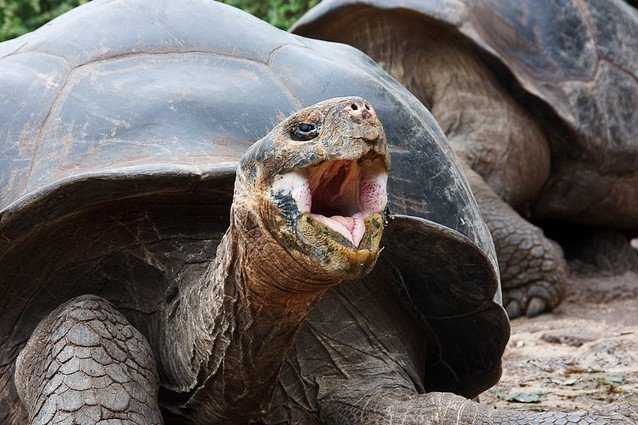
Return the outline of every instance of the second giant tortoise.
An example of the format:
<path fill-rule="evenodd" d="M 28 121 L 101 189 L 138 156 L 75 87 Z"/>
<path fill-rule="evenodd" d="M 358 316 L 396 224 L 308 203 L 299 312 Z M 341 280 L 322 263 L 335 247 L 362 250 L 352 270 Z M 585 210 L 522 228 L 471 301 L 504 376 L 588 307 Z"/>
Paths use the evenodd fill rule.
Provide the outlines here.
<path fill-rule="evenodd" d="M 501 374 L 500 360 L 509 329 L 500 298 L 492 244 L 460 169 L 436 123 L 419 102 L 366 57 L 352 48 L 292 36 L 230 7 L 207 1 L 96 0 L 67 14 L 34 33 L 0 45 L 1 134 L 0 263 L 0 422 L 5 423 L 203 424 L 260 421 L 302 423 L 449 422 L 450 418 L 561 419 L 561 415 L 499 412 L 466 400 L 492 385 Z M 631 411 L 622 405 L 620 412 L 574 413 L 579 420 L 620 420 Z M 385 200 L 394 215 L 385 227 L 382 254 L 378 257 Z M 389 150 L 392 154 L 392 172 L 384 189 Z"/>
<path fill-rule="evenodd" d="M 576 222 L 590 226 L 632 231 L 638 230 L 638 11 L 620 0 L 563 0 L 539 2 L 535 0 L 325 0 L 296 23 L 292 30 L 301 35 L 348 43 L 364 51 L 419 98 L 438 120 L 464 166 L 477 201 L 495 242 L 504 291 L 504 304 L 510 316 L 533 315 L 555 308 L 564 297 L 565 266 L 561 249 L 525 218 Z"/>

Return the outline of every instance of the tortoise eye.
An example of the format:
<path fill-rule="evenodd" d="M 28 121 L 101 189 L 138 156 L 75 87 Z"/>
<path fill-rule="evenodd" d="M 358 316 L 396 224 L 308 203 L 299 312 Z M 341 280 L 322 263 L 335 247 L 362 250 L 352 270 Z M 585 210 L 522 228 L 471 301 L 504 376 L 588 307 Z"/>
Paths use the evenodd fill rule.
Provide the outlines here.
<path fill-rule="evenodd" d="M 310 140 L 314 138 L 318 135 L 318 125 L 311 123 L 299 123 L 293 128 L 291 132 L 291 136 L 293 140 L 302 141 L 306 141 Z"/>

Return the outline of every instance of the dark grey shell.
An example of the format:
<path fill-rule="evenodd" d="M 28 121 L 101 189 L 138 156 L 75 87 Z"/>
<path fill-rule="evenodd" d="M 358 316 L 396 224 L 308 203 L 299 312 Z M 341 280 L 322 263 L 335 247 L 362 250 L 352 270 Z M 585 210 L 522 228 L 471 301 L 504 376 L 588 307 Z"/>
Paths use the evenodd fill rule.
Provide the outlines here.
<path fill-rule="evenodd" d="M 621 0 L 558 0 L 539 3 L 533 0 L 325 0 L 296 23 L 291 30 L 298 34 L 332 40 L 346 40 L 332 34 L 330 27 L 336 21 L 356 25 L 356 20 L 367 14 L 410 13 L 424 18 L 423 25 L 433 20 L 446 25 L 463 35 L 480 50 L 483 56 L 501 80 L 538 113 L 552 135 L 552 174 L 541 196 L 534 206 L 534 215 L 543 218 L 567 218 L 591 224 L 623 228 L 638 228 L 638 154 L 638 11 Z"/>
<path fill-rule="evenodd" d="M 0 389 L 11 385 L 13 360 L 40 319 L 65 300 L 88 292 L 108 298 L 156 346 L 162 343 L 163 306 L 177 295 L 182 284 L 202 273 L 228 223 L 235 167 L 245 150 L 291 112 L 325 99 L 345 95 L 363 96 L 374 104 L 392 147 L 393 169 L 389 184 L 390 208 L 397 217 L 388 225 L 385 254 L 405 273 L 406 295 L 440 335 L 440 346 L 448 366 L 432 365 L 432 378 L 445 377 L 447 387 L 471 395 L 491 386 L 500 375 L 500 358 L 510 332 L 499 301 L 500 291 L 491 240 L 453 154 L 436 122 L 416 99 L 363 54 L 351 47 L 306 39 L 279 30 L 236 9 L 206 0 L 95 0 L 68 13 L 39 30 L 0 45 L 0 265 Z M 457 378 L 444 376 L 452 369 Z"/>

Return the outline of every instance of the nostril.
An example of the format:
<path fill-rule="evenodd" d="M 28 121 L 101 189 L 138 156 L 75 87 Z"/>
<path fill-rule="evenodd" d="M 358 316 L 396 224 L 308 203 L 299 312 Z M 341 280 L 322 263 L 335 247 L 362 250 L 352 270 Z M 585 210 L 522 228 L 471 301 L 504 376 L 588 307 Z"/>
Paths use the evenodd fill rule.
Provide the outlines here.
<path fill-rule="evenodd" d="M 353 103 L 352 105 L 351 103 L 351 109 L 356 111 L 357 109 L 358 111 L 358 107 L 357 105 Z"/>
<path fill-rule="evenodd" d="M 365 109 L 369 111 L 370 109 L 369 103 L 368 105 L 366 102 L 365 107 Z"/>

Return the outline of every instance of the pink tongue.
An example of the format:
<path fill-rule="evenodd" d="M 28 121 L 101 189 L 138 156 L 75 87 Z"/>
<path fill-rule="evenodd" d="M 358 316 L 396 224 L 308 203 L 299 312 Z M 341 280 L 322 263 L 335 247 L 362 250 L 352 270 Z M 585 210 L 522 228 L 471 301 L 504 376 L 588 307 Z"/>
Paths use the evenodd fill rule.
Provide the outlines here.
<path fill-rule="evenodd" d="M 337 215 L 335 216 L 330 217 L 331 219 L 336 221 L 341 224 L 352 234 L 353 230 L 355 226 L 355 221 L 353 217 L 345 217 Z"/>
<path fill-rule="evenodd" d="M 351 217 L 345 217 L 337 215 L 336 216 L 328 217 L 318 214 L 311 214 L 316 220 L 346 237 L 352 243 L 354 247 L 358 247 L 365 233 L 365 226 L 362 214 L 359 212 Z"/>

